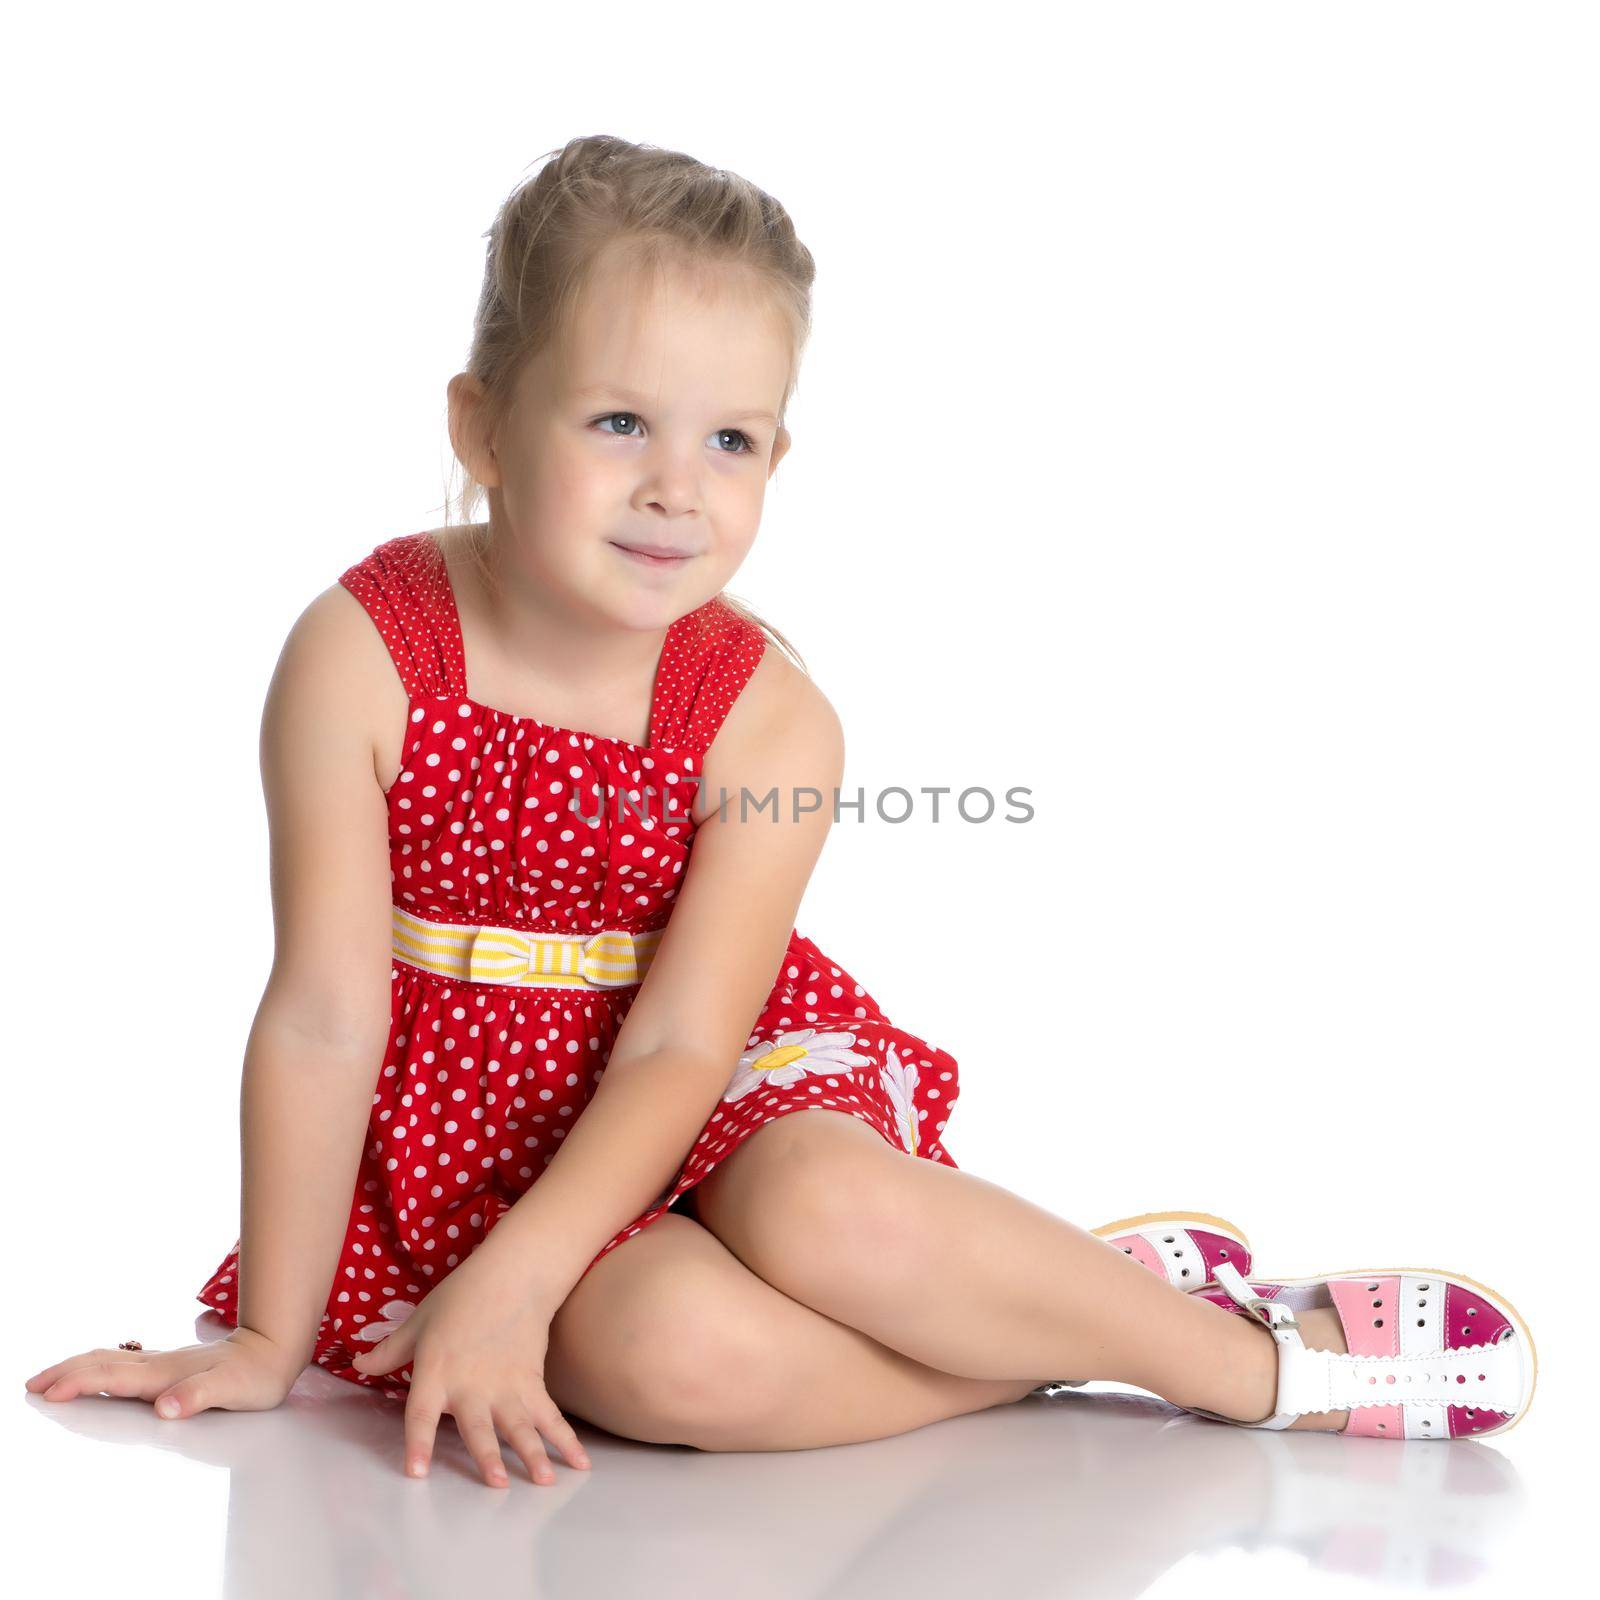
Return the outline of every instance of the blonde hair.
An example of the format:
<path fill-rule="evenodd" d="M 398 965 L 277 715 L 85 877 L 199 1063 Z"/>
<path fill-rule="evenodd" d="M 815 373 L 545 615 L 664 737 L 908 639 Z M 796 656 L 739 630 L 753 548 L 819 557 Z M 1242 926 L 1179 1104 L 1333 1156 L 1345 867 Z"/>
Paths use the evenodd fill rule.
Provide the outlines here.
<path fill-rule="evenodd" d="M 605 135 L 581 136 L 538 159 L 547 162 L 507 196 L 488 231 L 485 269 L 465 370 L 483 384 L 482 423 L 491 432 L 507 409 L 524 364 L 552 344 L 558 357 L 589 271 L 602 255 L 651 270 L 667 263 L 733 265 L 749 273 L 757 293 L 778 314 L 789 335 L 792 360 L 777 415 L 782 426 L 810 330 L 814 260 L 781 204 L 747 179 L 675 151 Z M 486 497 L 487 490 L 457 458 L 463 487 L 446 508 L 467 524 Z M 731 610 L 755 625 L 805 671 L 800 654 L 779 631 L 725 589 L 717 598 Z M 478 536 L 465 541 L 486 582 L 490 581 Z"/>

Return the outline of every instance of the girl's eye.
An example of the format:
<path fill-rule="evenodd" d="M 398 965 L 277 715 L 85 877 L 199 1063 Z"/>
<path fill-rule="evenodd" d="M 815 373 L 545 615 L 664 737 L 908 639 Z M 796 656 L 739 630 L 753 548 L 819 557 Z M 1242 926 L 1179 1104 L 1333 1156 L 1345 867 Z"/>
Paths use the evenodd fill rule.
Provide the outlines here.
<path fill-rule="evenodd" d="M 713 437 L 720 439 L 731 436 L 739 442 L 732 450 L 718 450 L 726 454 L 756 453 L 757 447 L 755 441 L 741 429 L 718 429 Z M 614 437 L 637 437 L 638 415 L 630 412 L 613 412 L 596 419 L 596 424 L 603 424 L 619 419 L 627 419 L 630 426 L 622 432 L 613 432 Z"/>

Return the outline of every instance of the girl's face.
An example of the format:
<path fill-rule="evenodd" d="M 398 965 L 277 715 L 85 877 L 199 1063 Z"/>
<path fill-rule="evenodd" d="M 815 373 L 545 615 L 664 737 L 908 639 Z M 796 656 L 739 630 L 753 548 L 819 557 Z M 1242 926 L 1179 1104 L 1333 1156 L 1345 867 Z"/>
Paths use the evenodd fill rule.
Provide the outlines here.
<path fill-rule="evenodd" d="M 638 629 L 660 629 L 719 592 L 745 559 L 758 529 L 765 487 L 790 441 L 775 419 L 792 360 L 787 330 L 745 273 L 711 265 L 648 272 L 602 262 L 586 285 L 567 342 L 564 364 L 549 346 L 524 368 L 487 460 L 476 451 L 467 463 L 491 494 L 494 519 L 520 574 L 536 588 L 597 620 Z M 451 381 L 451 411 L 482 389 L 464 373 Z"/>

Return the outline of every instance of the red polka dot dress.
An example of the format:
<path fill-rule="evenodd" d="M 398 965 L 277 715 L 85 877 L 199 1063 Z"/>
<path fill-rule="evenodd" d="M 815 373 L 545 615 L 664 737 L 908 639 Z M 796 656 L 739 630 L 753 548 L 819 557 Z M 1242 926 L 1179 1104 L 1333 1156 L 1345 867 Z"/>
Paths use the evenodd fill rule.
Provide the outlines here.
<path fill-rule="evenodd" d="M 646 744 L 591 734 L 490 708 L 468 696 L 458 611 L 439 546 L 428 532 L 391 538 L 340 576 L 379 628 L 410 698 L 402 768 L 387 795 L 395 940 L 391 1018 L 342 1247 L 312 1357 L 333 1375 L 398 1397 L 407 1393 L 412 1369 L 367 1376 L 349 1362 L 389 1334 L 478 1244 L 538 1177 L 591 1098 L 642 980 L 608 960 L 612 944 L 594 936 L 617 930 L 646 948 L 667 922 L 693 847 L 695 784 L 703 756 L 767 645 L 762 631 L 715 598 L 670 625 L 658 667 Z M 787 1113 L 824 1106 L 859 1118 L 907 1155 L 955 1166 L 940 1140 L 960 1089 L 956 1060 L 945 1051 L 891 1024 L 859 981 L 795 929 L 764 1007 L 722 1094 L 668 1189 L 597 1252 L 592 1264 L 661 1216 L 758 1127 Z M 238 1242 L 198 1292 L 198 1299 L 235 1325 Z M 563 939 L 557 973 L 530 950 Z"/>

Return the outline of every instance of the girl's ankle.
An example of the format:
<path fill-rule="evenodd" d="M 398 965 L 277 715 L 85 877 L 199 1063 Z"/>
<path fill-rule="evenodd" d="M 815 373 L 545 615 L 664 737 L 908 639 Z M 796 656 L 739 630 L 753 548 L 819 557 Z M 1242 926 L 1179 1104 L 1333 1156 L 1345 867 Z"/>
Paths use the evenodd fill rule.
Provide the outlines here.
<path fill-rule="evenodd" d="M 1236 1317 L 1230 1314 L 1229 1336 L 1236 1344 L 1226 1364 L 1225 1383 L 1207 1385 L 1209 1392 L 1202 1398 L 1191 1400 L 1179 1399 L 1177 1403 L 1194 1405 L 1239 1423 L 1253 1423 L 1265 1420 L 1274 1413 L 1277 1392 L 1278 1356 L 1276 1344 L 1269 1330 L 1252 1318 Z"/>
<path fill-rule="evenodd" d="M 1346 1354 L 1348 1347 L 1339 1313 L 1331 1307 L 1303 1311 L 1297 1314 L 1302 1342 L 1308 1350 L 1328 1350 L 1338 1354 Z M 1341 1432 L 1350 1418 L 1347 1410 L 1319 1413 L 1306 1413 L 1289 1425 L 1293 1429 Z"/>
<path fill-rule="evenodd" d="M 1260 1423 L 1271 1417 L 1276 1409 L 1279 1356 L 1277 1343 L 1268 1328 L 1251 1318 L 1238 1319 L 1260 1337 L 1252 1342 L 1250 1359 L 1239 1375 L 1241 1386 L 1230 1398 L 1230 1403 L 1207 1407 L 1242 1423 Z M 1307 1349 L 1325 1349 L 1344 1354 L 1347 1346 L 1337 1312 L 1331 1309 L 1299 1313 L 1301 1340 Z M 1341 1432 L 1347 1424 L 1349 1412 L 1341 1411 L 1302 1414 L 1289 1424 L 1289 1430 Z"/>

